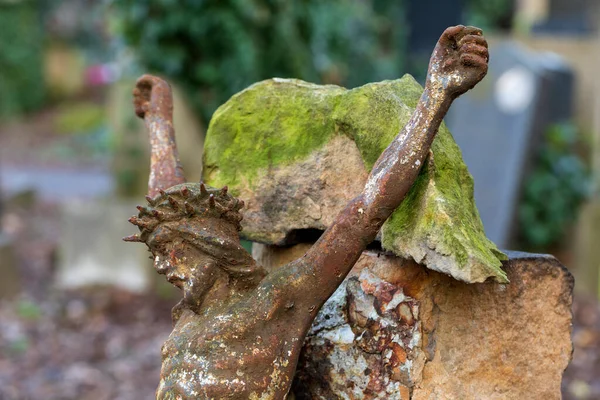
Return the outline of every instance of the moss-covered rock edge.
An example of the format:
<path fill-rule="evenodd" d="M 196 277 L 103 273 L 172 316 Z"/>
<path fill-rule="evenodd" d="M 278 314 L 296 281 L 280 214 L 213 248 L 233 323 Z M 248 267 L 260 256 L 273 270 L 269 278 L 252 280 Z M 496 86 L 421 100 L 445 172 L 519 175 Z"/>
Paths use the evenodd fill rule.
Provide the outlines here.
<path fill-rule="evenodd" d="M 291 164 L 306 157 L 336 135 L 343 134 L 355 141 L 367 168 L 371 169 L 378 157 L 405 124 L 415 108 L 423 89 L 409 74 L 398 80 L 373 83 L 350 90 L 331 85 L 316 85 L 298 80 L 274 79 L 260 82 L 235 95 L 215 112 L 206 137 L 203 174 L 206 182 L 215 186 L 229 185 L 235 193 L 240 185 L 251 187 L 271 166 Z M 490 276 L 503 283 L 508 280 L 501 268 L 501 260 L 507 259 L 486 236 L 473 197 L 473 181 L 464 163 L 459 149 L 447 128 L 443 124 L 432 146 L 433 159 L 427 162 L 407 197 L 382 228 L 382 245 L 400 256 L 413 258 L 433 269 L 448 273 L 462 280 L 479 282 Z M 451 266 L 431 265 L 433 260 L 424 258 L 424 254 L 433 252 L 438 255 L 436 264 L 447 263 Z M 467 271 L 476 270 L 474 274 L 462 274 Z M 372 124 L 379 119 L 383 124 Z"/>

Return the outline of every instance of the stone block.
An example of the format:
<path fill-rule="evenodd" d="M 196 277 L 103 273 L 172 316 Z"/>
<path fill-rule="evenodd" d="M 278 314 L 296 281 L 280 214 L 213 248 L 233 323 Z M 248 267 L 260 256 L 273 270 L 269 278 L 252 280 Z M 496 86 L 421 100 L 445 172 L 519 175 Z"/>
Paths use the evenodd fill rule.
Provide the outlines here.
<path fill-rule="evenodd" d="M 600 201 L 593 200 L 583 206 L 579 218 L 579 222 L 577 227 L 575 245 L 574 244 L 575 265 L 573 272 L 578 283 L 576 289 L 578 293 L 594 296 L 600 300 L 600 246 L 597 245 L 600 243 Z"/>
<path fill-rule="evenodd" d="M 297 80 L 273 79 L 255 84 L 235 95 L 215 112 L 209 127 L 205 143 L 203 177 L 206 183 L 215 187 L 228 185 L 231 192 L 246 202 L 242 234 L 246 239 L 267 244 L 286 245 L 307 241 L 298 239 L 325 230 L 348 202 L 363 191 L 369 172 L 380 155 L 407 123 L 415 108 L 423 89 L 409 74 L 400 79 L 369 84 L 350 90 L 331 85 L 317 85 Z M 402 257 L 414 259 L 430 268 L 468 282 L 480 282 L 492 277 L 499 281 L 507 280 L 499 261 L 506 258 L 485 235 L 473 197 L 473 183 L 456 144 L 443 123 L 431 147 L 431 152 L 406 198 L 382 227 L 380 237 L 383 247 Z"/>
<path fill-rule="evenodd" d="M 559 399 L 562 375 L 571 358 L 572 351 L 571 334 L 573 277 L 553 256 L 508 252 L 509 259 L 503 266 L 510 280 L 508 284 L 492 282 L 467 284 L 392 255 L 368 251 L 363 254 L 350 274 L 320 311 L 306 339 L 295 378 L 294 391 L 297 399 L 498 399 Z M 276 249 L 266 246 L 261 248 L 262 261 L 286 262 L 287 258 L 280 253 L 287 251 L 294 256 L 305 251 L 307 244 L 298 249 Z M 277 268 L 278 264 L 270 264 L 268 268 Z"/>

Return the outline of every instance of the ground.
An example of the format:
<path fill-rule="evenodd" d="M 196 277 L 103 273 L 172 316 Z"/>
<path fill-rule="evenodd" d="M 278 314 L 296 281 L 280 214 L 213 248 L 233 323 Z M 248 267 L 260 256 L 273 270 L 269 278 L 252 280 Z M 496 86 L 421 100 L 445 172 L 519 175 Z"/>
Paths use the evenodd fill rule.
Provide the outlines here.
<path fill-rule="evenodd" d="M 170 310 L 176 299 L 166 299 L 154 294 L 136 294 L 109 287 L 96 287 L 67 291 L 55 289 L 52 284 L 58 227 L 56 208 L 50 204 L 37 204 L 33 209 L 7 209 L 4 218 L 6 228 L 16 239 L 15 249 L 18 255 L 22 282 L 21 294 L 10 301 L 0 301 L 0 400 L 68 399 L 88 399 L 92 400 L 115 399 L 152 399 L 159 379 L 160 365 L 160 347 L 171 331 Z M 43 226 L 43 233 L 33 227 L 33 218 Z"/>

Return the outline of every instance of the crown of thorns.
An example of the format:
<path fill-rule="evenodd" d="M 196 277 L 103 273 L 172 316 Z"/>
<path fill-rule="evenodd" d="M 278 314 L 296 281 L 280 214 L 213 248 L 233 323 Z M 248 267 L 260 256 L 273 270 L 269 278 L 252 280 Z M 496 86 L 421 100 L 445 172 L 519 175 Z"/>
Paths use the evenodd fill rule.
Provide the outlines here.
<path fill-rule="evenodd" d="M 137 205 L 139 215 L 129 218 L 129 222 L 135 225 L 140 229 L 140 233 L 123 238 L 123 240 L 131 242 L 142 242 L 146 243 L 150 235 L 159 224 L 166 222 L 177 221 L 194 216 L 220 218 L 230 222 L 240 231 L 242 216 L 239 210 L 244 206 L 244 202 L 228 194 L 228 187 L 226 186 L 221 189 L 207 187 L 204 183 L 196 184 L 187 183 L 173 186 L 166 190 L 160 190 L 158 196 L 154 197 L 146 196 L 148 206 Z"/>

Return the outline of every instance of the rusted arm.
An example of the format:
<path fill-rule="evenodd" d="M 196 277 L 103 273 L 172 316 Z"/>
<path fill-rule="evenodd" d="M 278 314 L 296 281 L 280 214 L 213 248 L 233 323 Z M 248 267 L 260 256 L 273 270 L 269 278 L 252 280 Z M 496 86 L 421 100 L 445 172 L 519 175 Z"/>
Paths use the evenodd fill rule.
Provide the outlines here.
<path fill-rule="evenodd" d="M 315 268 L 314 274 L 319 282 L 317 286 L 322 289 L 323 301 L 327 299 L 347 274 L 365 248 L 374 240 L 384 222 L 399 205 L 410 189 L 418 174 L 441 122 L 451 103 L 451 98 L 444 96 L 432 99 L 431 91 L 427 86 L 414 113 L 405 127 L 380 157 L 373 168 L 362 194 L 351 201 L 305 256 L 306 265 Z"/>
<path fill-rule="evenodd" d="M 412 186 L 421 168 L 440 125 L 453 100 L 471 88 L 486 75 L 488 58 L 487 45 L 478 28 L 458 26 L 447 29 L 439 40 L 431 58 L 426 85 L 415 111 L 406 125 L 379 158 L 372 170 L 362 194 L 352 200 L 304 257 L 304 264 L 316 278 L 315 286 L 320 288 L 319 299 L 322 303 L 333 293 L 369 243 L 373 241 L 384 222 L 400 204 Z"/>
<path fill-rule="evenodd" d="M 180 163 L 174 135 L 173 120 L 173 104 L 171 88 L 168 83 L 157 77 L 149 75 L 144 75 L 138 79 L 133 93 L 135 110 L 138 117 L 144 119 L 149 135 L 151 147 L 151 165 L 148 186 L 148 195 L 154 197 L 162 190 L 181 183 L 185 182 L 183 169 Z"/>

